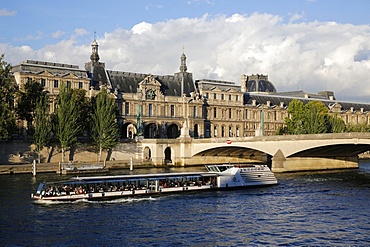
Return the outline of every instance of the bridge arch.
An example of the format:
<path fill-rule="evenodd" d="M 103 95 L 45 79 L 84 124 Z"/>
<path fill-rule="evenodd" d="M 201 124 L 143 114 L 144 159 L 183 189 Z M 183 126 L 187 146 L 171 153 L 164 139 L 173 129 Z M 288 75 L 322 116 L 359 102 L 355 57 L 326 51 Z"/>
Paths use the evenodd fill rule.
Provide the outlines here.
<path fill-rule="evenodd" d="M 303 149 L 291 154 L 286 156 L 287 158 L 290 157 L 326 157 L 349 156 L 355 156 L 370 150 L 370 144 L 364 144 L 344 143 L 335 143 L 337 144 L 323 145 L 317 145 L 307 148 Z"/>
<path fill-rule="evenodd" d="M 250 163 L 258 162 L 262 162 L 267 163 L 271 159 L 271 155 L 260 150 L 244 146 L 236 145 L 220 145 L 220 146 L 204 148 L 201 150 L 199 150 L 195 153 L 193 153 L 193 157 L 202 157 L 207 158 L 205 157 L 211 158 L 209 157 L 216 158 L 222 158 L 227 161 L 228 159 L 237 162 L 252 162 Z"/>

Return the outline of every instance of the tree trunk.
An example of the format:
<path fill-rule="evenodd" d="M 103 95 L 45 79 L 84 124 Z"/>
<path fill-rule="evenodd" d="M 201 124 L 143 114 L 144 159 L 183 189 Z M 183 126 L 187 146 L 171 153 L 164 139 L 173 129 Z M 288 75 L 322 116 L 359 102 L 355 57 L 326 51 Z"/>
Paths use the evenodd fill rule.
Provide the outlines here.
<path fill-rule="evenodd" d="M 62 147 L 62 159 L 61 157 L 62 163 L 64 163 L 64 159 L 65 149 L 66 148 Z"/>
<path fill-rule="evenodd" d="M 100 146 L 99 151 L 98 162 L 102 161 L 101 160 L 102 154 L 102 149 Z"/>

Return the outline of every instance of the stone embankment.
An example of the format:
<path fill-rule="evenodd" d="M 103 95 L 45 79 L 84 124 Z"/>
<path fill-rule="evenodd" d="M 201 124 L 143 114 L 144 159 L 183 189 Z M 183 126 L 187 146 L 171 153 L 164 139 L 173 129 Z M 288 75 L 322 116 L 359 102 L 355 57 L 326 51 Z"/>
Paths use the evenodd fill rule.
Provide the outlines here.
<path fill-rule="evenodd" d="M 32 160 L 37 160 L 38 156 L 35 150 L 35 146 L 30 141 L 24 140 L 17 140 L 19 141 L 0 142 L 0 174 L 8 174 L 31 173 L 33 169 Z M 108 154 L 107 152 L 103 152 L 102 159 L 106 159 L 106 168 L 111 169 L 122 169 L 129 168 L 131 159 L 133 159 L 134 165 L 136 168 L 145 167 L 151 167 L 150 162 L 139 162 L 142 160 L 136 159 L 138 150 L 137 144 L 133 141 L 128 143 L 121 143 L 113 150 Z M 65 160 L 71 160 L 72 164 L 68 163 L 68 165 L 72 165 L 75 167 L 96 165 L 97 155 L 88 144 L 82 144 L 65 153 Z M 37 169 L 37 173 L 42 172 L 60 172 L 59 162 L 62 160 L 61 150 L 56 147 L 52 148 L 44 148 L 41 153 L 41 163 L 36 165 Z"/>
<path fill-rule="evenodd" d="M 4 165 L 0 165 L 0 175 L 29 174 L 33 174 L 33 164 L 6 164 Z M 42 163 L 40 164 L 36 164 L 36 173 L 60 173 L 60 167 L 59 163 Z M 130 161 L 125 162 L 123 161 L 108 161 L 104 163 L 107 170 L 122 169 L 130 169 Z M 144 168 L 149 168 L 154 167 L 150 163 L 146 162 L 147 163 L 134 163 L 133 166 L 135 169 Z M 77 168 L 81 166 L 92 165 L 85 163 L 73 163 L 73 166 Z"/>

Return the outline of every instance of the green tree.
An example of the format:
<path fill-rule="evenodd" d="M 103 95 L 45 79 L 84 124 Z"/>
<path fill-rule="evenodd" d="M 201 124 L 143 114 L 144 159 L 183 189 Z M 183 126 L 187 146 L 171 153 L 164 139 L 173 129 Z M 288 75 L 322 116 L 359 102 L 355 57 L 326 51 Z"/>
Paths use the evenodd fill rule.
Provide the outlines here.
<path fill-rule="evenodd" d="M 325 133 L 329 132 L 334 128 L 335 131 L 341 131 L 341 124 L 339 119 L 336 120 L 329 117 L 328 113 L 328 109 L 322 102 L 316 101 L 311 101 L 305 105 L 301 101 L 297 99 L 293 99 L 290 103 L 288 108 L 289 118 L 286 118 L 286 128 L 281 130 L 277 133 L 298 134 L 312 134 Z M 332 128 L 331 124 L 336 124 Z M 329 121 L 333 121 L 332 123 Z"/>
<path fill-rule="evenodd" d="M 13 132 L 14 134 L 16 127 L 16 121 L 14 111 L 14 97 L 16 89 L 16 86 L 14 78 L 11 72 L 11 65 L 4 61 L 3 62 L 4 54 L 0 55 L 0 141 L 1 141 L 10 137 Z"/>
<path fill-rule="evenodd" d="M 79 89 L 75 90 L 77 104 L 76 105 L 77 110 L 78 114 L 78 121 L 81 126 L 80 133 L 77 135 L 81 136 L 88 132 L 90 127 L 89 125 L 90 121 L 91 113 L 91 103 L 89 99 L 84 95 L 86 95 L 86 91 L 82 89 Z"/>
<path fill-rule="evenodd" d="M 33 142 L 36 146 L 36 150 L 38 154 L 38 163 L 41 163 L 41 152 L 44 147 L 48 145 L 52 137 L 52 133 L 51 118 L 49 111 L 49 101 L 48 103 L 49 98 L 46 94 L 42 96 L 36 104 L 36 107 L 34 117 L 34 129 L 35 131 L 33 135 Z"/>
<path fill-rule="evenodd" d="M 286 133 L 289 134 L 305 134 L 305 132 L 303 124 L 305 115 L 305 111 L 304 104 L 300 100 L 294 99 L 289 103 L 288 111 L 288 115 L 289 113 L 290 117 L 286 118 Z"/>
<path fill-rule="evenodd" d="M 92 113 L 91 117 L 92 121 L 91 132 L 91 138 L 93 139 L 94 143 L 99 151 L 98 156 L 98 162 L 102 161 L 101 160 L 102 152 L 103 149 L 110 149 L 116 146 L 118 141 L 118 131 L 116 119 L 117 113 L 117 106 L 114 99 L 110 96 L 104 88 L 103 88 L 96 97 L 93 101 L 92 108 Z"/>
<path fill-rule="evenodd" d="M 336 115 L 332 116 L 330 115 L 329 114 L 327 118 L 328 124 L 328 132 L 333 133 L 341 133 L 345 131 L 346 130 L 346 126 L 343 120 Z"/>
<path fill-rule="evenodd" d="M 43 86 L 39 83 L 35 81 L 29 81 L 24 84 L 22 90 L 17 92 L 17 104 L 16 111 L 20 119 L 25 120 L 27 121 L 28 127 L 28 131 L 30 130 L 34 117 L 35 113 L 36 105 L 40 98 L 44 96 L 46 93 L 42 91 L 44 90 Z"/>
<path fill-rule="evenodd" d="M 316 101 L 311 101 L 305 105 L 303 125 L 306 134 L 313 134 L 326 133 L 328 129 L 327 128 L 327 121 L 328 109 L 322 102 Z"/>
<path fill-rule="evenodd" d="M 64 157 L 66 149 L 76 143 L 78 135 L 81 131 L 82 127 L 79 121 L 78 100 L 76 91 L 66 87 L 65 84 L 62 84 L 60 90 L 58 97 L 56 112 L 56 135 L 60 143 L 62 151 L 62 162 L 64 162 Z"/>
<path fill-rule="evenodd" d="M 361 123 L 357 124 L 348 124 L 346 128 L 347 132 L 370 132 L 370 126 L 368 124 L 364 123 Z"/>

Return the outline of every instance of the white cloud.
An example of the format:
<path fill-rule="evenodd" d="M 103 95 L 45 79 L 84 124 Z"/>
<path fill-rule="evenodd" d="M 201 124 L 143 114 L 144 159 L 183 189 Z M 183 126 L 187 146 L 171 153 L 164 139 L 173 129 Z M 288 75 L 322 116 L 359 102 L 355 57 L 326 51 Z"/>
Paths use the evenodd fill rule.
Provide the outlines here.
<path fill-rule="evenodd" d="M 289 20 L 290 23 L 295 22 L 304 18 L 305 13 L 303 12 L 300 14 L 297 13 L 291 14 L 291 16 Z"/>
<path fill-rule="evenodd" d="M 0 9 L 0 16 L 12 16 L 16 15 L 17 11 L 8 11 L 7 9 L 3 8 L 4 9 Z"/>
<path fill-rule="evenodd" d="M 193 73 L 194 79 L 208 78 L 239 82 L 242 74 L 267 74 L 279 91 L 302 89 L 309 92 L 316 92 L 324 90 L 333 90 L 338 99 L 370 101 L 370 25 L 359 26 L 332 22 L 300 22 L 298 18 L 288 24 L 279 16 L 255 13 L 251 15 L 213 16 L 204 15 L 200 18 L 184 18 L 155 23 L 140 22 L 130 30 L 118 29 L 108 33 L 98 39 L 100 57 L 108 69 L 143 73 L 162 74 L 172 74 L 179 71 L 180 57 L 184 46 L 189 72 Z M 30 50 L 24 51 L 18 47 L 0 44 L 0 53 L 6 53 L 6 60 L 14 64 L 26 59 L 49 60 L 80 65 L 82 69 L 84 64 L 89 61 L 91 50 L 90 43 L 82 43 L 75 34 L 68 39 L 35 51 Z M 74 33 L 85 34 L 84 31 Z"/>
<path fill-rule="evenodd" d="M 52 33 L 51 37 L 54 38 L 60 38 L 63 34 L 64 36 L 65 32 L 58 30 L 60 31 L 57 31 L 53 33 Z"/>
<path fill-rule="evenodd" d="M 146 22 L 142 22 L 138 24 L 136 24 L 136 25 L 132 27 L 132 30 L 133 34 L 141 34 L 147 31 L 150 31 L 152 26 L 152 24 Z"/>
<path fill-rule="evenodd" d="M 75 35 L 78 36 L 83 36 L 89 33 L 86 29 L 82 28 L 76 28 L 74 31 Z"/>

